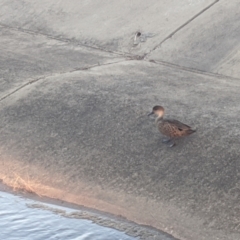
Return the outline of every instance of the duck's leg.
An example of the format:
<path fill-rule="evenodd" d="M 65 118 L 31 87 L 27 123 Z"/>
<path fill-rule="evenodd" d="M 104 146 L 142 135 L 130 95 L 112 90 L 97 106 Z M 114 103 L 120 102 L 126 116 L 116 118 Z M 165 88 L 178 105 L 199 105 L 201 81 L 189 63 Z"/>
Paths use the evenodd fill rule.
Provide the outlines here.
<path fill-rule="evenodd" d="M 163 138 L 162 141 L 164 143 L 168 143 L 173 139 L 169 138 Z"/>
<path fill-rule="evenodd" d="M 162 142 L 168 145 L 168 147 L 172 147 L 176 145 L 173 138 L 164 138 L 163 137 Z"/>

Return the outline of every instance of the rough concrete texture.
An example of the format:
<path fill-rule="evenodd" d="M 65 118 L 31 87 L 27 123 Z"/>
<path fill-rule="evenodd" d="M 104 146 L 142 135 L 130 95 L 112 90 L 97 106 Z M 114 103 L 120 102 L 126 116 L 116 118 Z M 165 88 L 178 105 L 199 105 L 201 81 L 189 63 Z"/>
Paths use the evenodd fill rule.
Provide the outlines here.
<path fill-rule="evenodd" d="M 167 232 L 180 239 L 193 240 L 233 240 L 240 239 L 240 210 L 239 206 L 240 192 L 240 176 L 239 147 L 240 141 L 239 114 L 240 108 L 239 79 L 233 74 L 229 77 L 213 73 L 216 68 L 237 45 L 231 34 L 236 27 L 232 14 L 237 5 L 237 1 L 186 1 L 179 7 L 179 1 L 132 3 L 138 13 L 125 15 L 129 9 L 125 2 L 94 3 L 86 0 L 80 9 L 73 0 L 68 4 L 63 1 L 56 4 L 52 1 L 45 1 L 42 6 L 37 0 L 33 3 L 25 1 L 17 2 L 1 1 L 0 15 L 1 33 L 1 67 L 0 144 L 1 163 L 4 167 L 0 169 L 0 177 L 19 176 L 36 180 L 38 184 L 45 187 L 45 195 L 84 205 L 123 216 L 138 223 L 149 225 Z M 184 122 L 197 129 L 197 133 L 187 138 L 178 141 L 176 147 L 169 148 L 161 142 L 161 137 L 147 113 L 155 104 L 162 104 L 166 109 L 166 115 Z M 139 53 L 149 52 L 142 61 L 133 60 L 136 56 L 129 54 L 120 54 L 119 44 L 115 45 L 114 39 L 120 39 L 121 32 L 127 39 L 138 30 L 137 24 L 152 33 L 154 29 L 165 34 L 160 38 L 156 36 L 139 45 Z M 210 21 L 211 13 L 223 34 L 214 40 L 211 34 L 216 33 L 203 21 Z M 190 56 L 195 56 L 198 65 L 185 65 L 186 61 L 178 61 L 185 52 Z M 159 13 L 153 9 L 161 9 L 163 16 L 170 15 L 169 27 L 163 20 L 158 24 Z M 223 44 L 222 52 L 208 50 L 207 44 Z M 87 14 L 79 24 L 77 18 L 83 8 Z M 108 18 L 113 20 L 106 21 L 106 14 L 111 7 L 121 11 L 113 10 Z M 198 42 L 203 55 L 198 55 L 194 46 Z M 147 28 L 145 19 L 151 19 L 153 29 Z M 238 68 L 228 60 L 228 66 L 234 71 Z M 175 21 L 171 13 L 177 13 L 179 20 Z M 200 34 L 203 30 L 202 26 L 208 29 L 208 34 Z M 83 41 L 89 42 L 90 47 L 82 46 Z M 147 15 L 138 23 L 142 12 Z M 205 55 L 208 65 L 201 64 Z M 106 50 L 94 49 L 93 45 Z M 99 31 L 96 36 L 93 27 Z M 114 24 L 114 15 L 118 20 Z M 229 16 L 224 23 L 224 16 Z M 221 10 L 225 4 L 224 14 Z M 147 58 L 156 62 L 148 62 Z M 164 46 L 167 50 L 165 55 Z"/>
<path fill-rule="evenodd" d="M 43 78 L 46 76 L 82 69 L 96 65 L 102 64 L 106 64 L 123 60 L 124 58 L 117 55 L 96 50 L 88 49 L 78 46 L 70 45 L 66 42 L 61 42 L 57 40 L 47 38 L 46 36 L 32 33 L 32 34 L 27 33 L 13 29 L 1 27 L 0 30 L 0 49 L 1 53 L 0 66 L 1 81 L 0 92 L 0 99 L 12 91 L 11 90 L 22 86 L 24 82 L 27 84 L 32 81 L 34 81 L 38 78 Z"/>
<path fill-rule="evenodd" d="M 67 1 L 63 0 L 59 1 L 40 0 L 36 1 L 26 0 L 21 1 L 15 0 L 10 2 L 9 0 L 2 0 L 0 4 L 0 22 L 9 26 L 40 32 L 44 34 L 77 42 L 110 50 L 128 52 L 144 53 L 150 50 L 181 25 L 186 23 L 191 18 L 216 1 L 210 0 L 185 0 L 180 1 L 176 0 L 160 1 L 155 0 L 145 1 L 132 0 L 130 3 L 128 0 L 109 0 L 102 3 L 102 1 L 86 0 L 79 2 L 75 0 L 71 0 Z M 133 45 L 133 38 L 137 30 L 146 33 L 152 33 L 156 34 L 154 38 L 149 38 L 147 42 L 135 47 Z"/>
<path fill-rule="evenodd" d="M 239 78 L 240 68 L 239 47 L 240 31 L 239 24 L 240 18 L 238 10 L 239 2 L 240 1 L 234 0 L 230 2 L 224 1 L 220 1 L 211 8 L 206 11 L 179 31 L 171 38 L 160 45 L 148 58 L 156 60 L 170 62 L 178 65 L 209 72 L 213 72 Z"/>

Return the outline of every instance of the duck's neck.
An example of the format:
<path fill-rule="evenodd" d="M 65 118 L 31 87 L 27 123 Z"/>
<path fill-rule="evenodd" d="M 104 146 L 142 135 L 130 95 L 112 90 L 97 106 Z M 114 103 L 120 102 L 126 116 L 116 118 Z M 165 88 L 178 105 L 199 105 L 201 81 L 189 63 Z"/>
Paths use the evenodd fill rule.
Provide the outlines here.
<path fill-rule="evenodd" d="M 155 120 L 156 123 L 161 122 L 163 120 L 163 116 L 158 116 Z"/>

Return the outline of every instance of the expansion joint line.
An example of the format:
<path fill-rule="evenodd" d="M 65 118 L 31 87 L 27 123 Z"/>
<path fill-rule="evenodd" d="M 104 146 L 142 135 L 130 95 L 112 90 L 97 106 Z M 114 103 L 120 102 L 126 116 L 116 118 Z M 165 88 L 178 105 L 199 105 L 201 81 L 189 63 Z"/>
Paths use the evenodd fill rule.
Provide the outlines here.
<path fill-rule="evenodd" d="M 37 82 L 41 80 L 48 79 L 46 78 L 54 77 L 65 74 L 70 73 L 81 71 L 84 71 L 92 69 L 98 67 L 110 65 L 117 64 L 122 62 L 129 61 L 129 59 L 123 59 L 118 61 L 105 63 L 101 64 L 96 64 L 89 66 L 77 68 L 75 68 L 65 72 L 54 73 L 47 76 L 42 76 L 35 79 L 30 80 L 24 84 L 15 89 L 11 92 L 7 94 L 1 98 L 0 97 L 0 102 L 5 99 L 17 92 L 25 87 L 29 85 Z"/>
<path fill-rule="evenodd" d="M 53 36 L 40 32 L 38 32 L 31 30 L 26 29 L 17 27 L 13 27 L 0 22 L 0 27 L 11 30 L 27 34 L 34 35 L 38 35 L 61 42 L 70 44 L 76 46 L 84 47 L 88 49 L 98 50 L 99 51 L 107 53 L 111 53 L 115 55 L 122 56 L 127 56 L 131 57 L 131 54 L 130 54 L 126 52 L 120 52 L 108 50 L 97 46 L 92 46 L 79 42 L 73 41 L 70 39 Z"/>
<path fill-rule="evenodd" d="M 202 14 L 209 9 L 214 5 L 220 1 L 221 0 L 215 0 L 215 1 L 202 10 L 187 21 L 171 33 L 165 38 L 157 45 L 154 48 L 144 55 L 144 59 L 145 58 L 151 53 L 161 46 L 163 43 L 169 39 L 178 32 L 182 29 L 187 25 L 190 23 Z"/>
<path fill-rule="evenodd" d="M 216 73 L 212 72 L 209 72 L 194 68 L 187 67 L 183 66 L 168 62 L 164 61 L 154 60 L 145 60 L 143 61 L 150 62 L 164 66 L 175 69 L 178 69 L 183 71 L 188 72 L 194 73 L 202 75 L 214 77 L 224 79 L 235 80 L 239 81 L 240 79 L 240 78 L 230 76 Z"/>

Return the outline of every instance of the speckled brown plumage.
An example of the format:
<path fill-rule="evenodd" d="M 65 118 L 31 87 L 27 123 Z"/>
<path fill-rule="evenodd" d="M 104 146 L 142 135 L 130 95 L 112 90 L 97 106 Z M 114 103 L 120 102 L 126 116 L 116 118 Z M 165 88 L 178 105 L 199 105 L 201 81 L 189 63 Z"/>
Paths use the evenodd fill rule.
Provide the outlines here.
<path fill-rule="evenodd" d="M 189 126 L 176 120 L 172 119 L 163 119 L 164 112 L 164 108 L 161 106 L 154 106 L 152 112 L 148 115 L 154 114 L 157 116 L 156 120 L 156 124 L 159 131 L 164 135 L 168 137 L 168 139 L 163 141 L 167 143 L 171 142 L 170 147 L 174 146 L 175 144 L 173 141 L 173 139 L 181 137 L 187 136 L 195 132 L 197 130 L 194 130 Z"/>
<path fill-rule="evenodd" d="M 171 138 L 174 138 L 186 136 L 191 134 L 196 131 L 195 130 L 191 129 L 191 127 L 176 120 L 168 119 L 157 119 L 156 123 L 159 131 L 164 135 Z"/>

